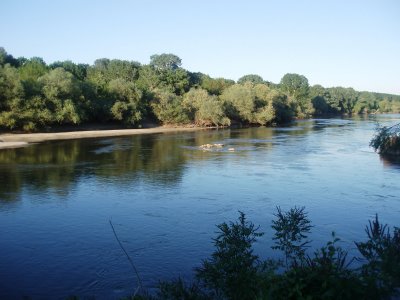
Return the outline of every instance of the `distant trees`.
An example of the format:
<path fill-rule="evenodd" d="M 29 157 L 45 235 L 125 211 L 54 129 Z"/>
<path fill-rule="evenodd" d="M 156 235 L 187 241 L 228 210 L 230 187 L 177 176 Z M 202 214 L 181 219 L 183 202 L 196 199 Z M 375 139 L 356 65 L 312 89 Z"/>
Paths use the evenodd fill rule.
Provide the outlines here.
<path fill-rule="evenodd" d="M 247 74 L 249 75 L 245 75 L 238 79 L 237 83 L 242 84 L 244 84 L 246 82 L 250 82 L 254 84 L 260 84 L 264 83 L 264 81 L 262 77 L 258 75 L 254 74 Z"/>
<path fill-rule="evenodd" d="M 330 106 L 334 108 L 337 112 L 341 113 L 352 114 L 358 97 L 357 92 L 353 89 L 351 88 L 335 87 L 334 88 L 330 88 L 328 89 L 329 93 L 329 98 L 328 102 Z"/>
<path fill-rule="evenodd" d="M 182 97 L 177 95 L 169 90 L 164 89 L 154 90 L 153 98 L 151 101 L 150 105 L 157 119 L 163 123 L 170 124 L 184 124 L 189 123 L 189 117 L 187 113 L 182 104 Z"/>
<path fill-rule="evenodd" d="M 125 79 L 121 78 L 117 78 L 109 82 L 108 87 L 108 91 L 112 99 L 113 104 L 111 108 L 111 114 L 113 119 L 118 121 L 122 121 L 125 125 L 135 125 L 139 124 L 142 119 L 143 113 L 143 108 L 141 104 L 141 100 L 142 94 L 138 89 L 134 83 Z"/>
<path fill-rule="evenodd" d="M 224 90 L 224 91 L 220 98 L 224 101 L 228 117 L 238 122 L 243 121 L 251 124 L 266 125 L 274 123 L 280 123 L 290 121 L 292 116 L 291 109 L 287 104 L 287 97 L 279 91 L 264 84 L 253 84 L 250 82 L 246 82 L 243 84 L 236 84 Z"/>
<path fill-rule="evenodd" d="M 382 112 L 400 112 L 400 96 L 366 92 L 358 92 L 351 88 L 336 87 L 332 88 L 325 88 L 319 85 L 310 87 L 307 78 L 302 75 L 290 73 L 284 75 L 279 84 L 275 84 L 265 81 L 261 76 L 254 74 L 243 75 L 237 82 L 223 78 L 213 78 L 203 73 L 192 73 L 182 68 L 182 60 L 174 54 L 156 54 L 150 57 L 150 63 L 143 65 L 134 61 L 102 58 L 97 60 L 91 65 L 75 63 L 71 61 L 57 61 L 49 65 L 41 58 L 15 58 L 0 46 L 0 127 L 33 131 L 53 126 L 81 124 L 85 122 L 111 122 L 131 127 L 139 126 L 144 122 L 167 124 L 184 124 L 191 123 L 201 126 L 225 126 L 232 123 L 267 125 L 288 122 L 294 118 L 305 118 L 313 115 Z"/>
<path fill-rule="evenodd" d="M 235 84 L 224 90 L 221 96 L 221 98 L 224 102 L 227 109 L 227 113 L 230 118 L 238 121 L 242 120 L 249 123 L 253 122 L 253 115 L 255 108 L 255 96 L 252 89 L 252 85 L 245 85 Z"/>
<path fill-rule="evenodd" d="M 319 115 L 330 114 L 335 112 L 333 108 L 329 103 L 328 105 L 330 95 L 329 94 L 328 90 L 323 87 L 320 85 L 315 85 L 309 88 L 309 95 L 313 108 L 314 106 L 314 111 L 315 115 Z"/>
<path fill-rule="evenodd" d="M 13 129 L 19 127 L 20 114 L 23 112 L 19 108 L 22 104 L 24 96 L 24 88 L 22 83 L 20 77 L 18 70 L 8 64 L 4 65 L 5 66 L 0 66 L 0 125 L 8 128 Z"/>
<path fill-rule="evenodd" d="M 207 75 L 202 74 L 200 81 L 200 86 L 209 92 L 210 94 L 219 96 L 227 88 L 236 83 L 232 80 L 221 78 L 212 78 Z"/>
<path fill-rule="evenodd" d="M 160 54 L 162 55 L 155 54 L 150 57 L 150 65 L 154 67 L 155 69 L 160 70 L 174 70 L 178 69 L 181 65 L 181 59 L 177 56 L 173 54 Z"/>
<path fill-rule="evenodd" d="M 230 125 L 230 121 L 227 117 L 225 113 L 222 101 L 218 97 L 214 95 L 210 95 L 207 91 L 201 88 L 196 89 L 192 88 L 189 92 L 185 94 L 183 104 L 186 108 L 190 116 L 191 120 L 194 120 L 195 124 L 202 126 L 209 126 Z"/>
<path fill-rule="evenodd" d="M 298 116 L 302 118 L 311 116 L 314 112 L 312 104 L 309 97 L 309 84 L 307 79 L 304 75 L 294 74 L 289 73 L 284 75 L 280 82 L 280 86 L 281 90 L 289 96 L 289 102 L 292 108 Z"/>
<path fill-rule="evenodd" d="M 58 61 L 51 64 L 49 66 L 50 69 L 63 68 L 64 70 L 69 72 L 74 75 L 77 79 L 82 81 L 83 80 L 87 77 L 87 70 L 89 66 L 90 65 L 84 64 L 76 64 L 71 61 L 67 60 L 68 61 Z"/>

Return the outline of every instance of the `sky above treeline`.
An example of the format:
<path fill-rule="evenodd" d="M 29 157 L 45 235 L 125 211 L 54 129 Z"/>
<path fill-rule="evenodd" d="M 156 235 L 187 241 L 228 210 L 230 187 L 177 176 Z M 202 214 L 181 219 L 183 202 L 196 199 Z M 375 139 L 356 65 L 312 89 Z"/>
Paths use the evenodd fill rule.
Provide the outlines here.
<path fill-rule="evenodd" d="M 325 1 L 317 0 L 246 1 L 210 0 L 197 1 L 183 0 L 145 0 L 141 1 L 129 0 L 2 0 L 0 4 L 0 45 L 15 57 L 41 57 L 48 63 L 63 60 L 91 64 L 98 58 L 112 58 L 132 60 L 147 64 L 152 54 L 173 53 L 182 59 L 182 67 L 193 72 L 201 72 L 214 77 L 222 77 L 236 80 L 245 74 L 258 74 L 266 80 L 278 83 L 285 73 L 297 73 L 307 77 L 311 85 L 320 84 L 325 87 L 340 86 L 361 90 L 400 94 L 400 0 L 329 0 Z"/>

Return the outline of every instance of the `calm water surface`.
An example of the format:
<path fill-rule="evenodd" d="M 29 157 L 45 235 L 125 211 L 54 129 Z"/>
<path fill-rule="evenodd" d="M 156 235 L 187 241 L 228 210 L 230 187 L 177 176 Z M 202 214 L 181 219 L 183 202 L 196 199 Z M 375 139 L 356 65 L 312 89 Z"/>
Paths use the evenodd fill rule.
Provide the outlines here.
<path fill-rule="evenodd" d="M 341 246 L 356 254 L 352 241 L 364 239 L 364 226 L 377 212 L 381 219 L 391 225 L 400 225 L 400 163 L 381 159 L 368 145 L 374 131 L 376 119 L 383 124 L 394 124 L 400 121 L 400 115 L 383 115 L 375 117 L 346 119 L 319 119 L 300 121 L 289 127 L 218 130 L 171 134 L 161 134 L 114 138 L 60 141 L 35 145 L 25 148 L 0 151 L 0 299 L 18 299 L 26 295 L 36 299 L 64 299 L 67 295 L 94 296 L 98 299 L 115 299 L 133 293 L 136 287 L 136 280 L 127 260 L 116 242 L 109 224 L 110 218 L 122 242 L 132 258 L 146 287 L 152 289 L 159 280 L 175 278 L 180 275 L 189 279 L 193 276 L 192 269 L 211 253 L 215 224 L 236 219 L 240 209 L 267 234 L 258 242 L 256 251 L 262 257 L 280 255 L 271 250 L 271 221 L 277 205 L 285 209 L 295 206 L 305 206 L 315 227 L 312 236 L 314 246 L 321 246 L 333 230 L 342 240 Z M 197 147 L 207 143 L 224 143 L 225 147 L 216 151 L 202 151 Z"/>

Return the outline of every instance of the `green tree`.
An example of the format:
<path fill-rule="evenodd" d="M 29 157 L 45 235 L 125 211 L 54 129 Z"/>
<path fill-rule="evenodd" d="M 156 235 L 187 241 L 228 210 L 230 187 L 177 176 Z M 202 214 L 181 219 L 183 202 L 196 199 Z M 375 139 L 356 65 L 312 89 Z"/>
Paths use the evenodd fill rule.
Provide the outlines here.
<path fill-rule="evenodd" d="M 36 80 L 48 72 L 48 68 L 46 64 L 42 58 L 38 57 L 34 57 L 30 59 L 22 66 L 19 69 L 21 80 Z"/>
<path fill-rule="evenodd" d="M 186 70 L 182 69 L 171 70 L 167 69 L 159 72 L 159 75 L 161 83 L 160 87 L 165 88 L 166 88 L 179 95 L 183 95 L 189 88 L 189 83 L 190 81 L 189 76 Z"/>
<path fill-rule="evenodd" d="M 156 69 L 159 70 L 174 70 L 178 69 L 181 65 L 181 59 L 177 56 L 173 54 L 166 54 L 164 53 L 159 55 L 155 54 L 150 57 L 150 65 Z"/>
<path fill-rule="evenodd" d="M 5 67 L 0 66 L 0 109 L 5 109 L 15 99 L 19 99 L 24 97 L 24 92 L 22 83 L 21 83 L 19 74 L 17 69 L 8 64 L 4 66 Z"/>
<path fill-rule="evenodd" d="M 358 98 L 356 104 L 354 105 L 353 112 L 357 114 L 364 113 L 375 112 L 378 108 L 378 103 L 377 99 L 374 94 L 374 93 L 363 91 L 365 92 L 362 92 L 358 93 Z"/>
<path fill-rule="evenodd" d="M 203 74 L 200 80 L 200 85 L 203 89 L 207 90 L 209 94 L 216 95 L 221 95 L 225 89 L 235 84 L 236 83 L 232 80 L 221 78 L 211 78 L 210 76 L 206 75 Z"/>
<path fill-rule="evenodd" d="M 122 78 L 118 78 L 111 81 L 108 85 L 109 96 L 113 98 L 114 102 L 113 106 L 111 108 L 111 112 L 113 119 L 117 120 L 122 121 L 126 124 L 131 125 L 135 125 L 139 123 L 142 119 L 143 109 L 141 106 L 141 92 L 138 90 L 133 82 L 129 82 Z"/>
<path fill-rule="evenodd" d="M 12 55 L 7 53 L 5 49 L 2 47 L 0 47 L 0 66 L 4 66 L 5 64 L 9 64 L 14 67 L 19 67 L 21 62 L 21 60 L 19 59 L 15 59 Z"/>
<path fill-rule="evenodd" d="M 288 94 L 289 98 L 289 102 L 291 103 L 292 107 L 296 112 L 297 116 L 302 117 L 307 117 L 313 113 L 312 105 L 309 98 L 309 84 L 307 79 L 305 76 L 297 74 L 288 73 L 284 75 L 280 82 L 280 87 L 282 91 Z"/>
<path fill-rule="evenodd" d="M 139 70 L 139 74 L 138 79 L 136 83 L 139 89 L 143 91 L 143 93 L 152 95 L 151 94 L 151 92 L 161 85 L 161 79 L 159 75 L 155 69 L 149 65 L 143 65 Z"/>
<path fill-rule="evenodd" d="M 288 97 L 277 89 L 273 89 L 271 97 L 272 101 L 272 105 L 274 109 L 275 119 L 274 117 L 274 122 L 281 124 L 291 122 L 294 116 L 294 113 L 290 107 L 288 101 Z"/>
<path fill-rule="evenodd" d="M 330 88 L 328 89 L 330 97 L 329 98 L 328 102 L 329 104 L 334 110 L 343 114 L 352 114 L 354 107 L 357 102 L 358 98 L 358 96 L 357 92 L 353 89 L 351 88 L 335 87 L 334 88 Z"/>
<path fill-rule="evenodd" d="M 243 121 L 249 123 L 264 125 L 270 124 L 277 121 L 281 121 L 282 110 L 277 113 L 276 108 L 283 109 L 289 108 L 278 104 L 278 100 L 282 99 L 278 97 L 279 91 L 264 84 L 257 84 L 255 85 L 250 82 L 246 82 L 243 84 L 236 84 L 224 90 L 220 98 L 224 101 L 227 114 L 229 117 L 238 121 Z"/>
<path fill-rule="evenodd" d="M 224 90 L 220 97 L 224 102 L 227 109 L 227 115 L 232 119 L 249 123 L 253 122 L 253 113 L 255 109 L 255 95 L 251 84 L 245 85 L 235 84 Z"/>
<path fill-rule="evenodd" d="M 218 235 L 214 240 L 214 244 L 216 248 L 210 259 L 204 260 L 201 267 L 196 269 L 197 278 L 204 284 L 206 288 L 216 291 L 217 295 L 223 299 L 256 299 L 260 292 L 257 278 L 259 270 L 259 257 L 253 253 L 252 245 L 264 234 L 251 222 L 247 221 L 244 213 L 241 212 L 237 222 L 225 223 L 225 222 L 217 226 L 218 230 Z"/>
<path fill-rule="evenodd" d="M 264 81 L 262 77 L 258 75 L 254 74 L 247 74 L 249 75 L 245 75 L 238 79 L 237 83 L 242 84 L 244 84 L 246 82 L 250 82 L 254 84 L 259 84 L 264 83 Z"/>
<path fill-rule="evenodd" d="M 7 53 L 6 50 L 2 47 L 0 47 L 0 64 L 1 66 L 5 65 L 7 57 Z"/>
<path fill-rule="evenodd" d="M 55 119 L 54 121 L 61 124 L 64 123 L 68 123 L 77 124 L 81 122 L 84 117 L 82 109 L 84 105 L 80 100 L 80 88 L 79 84 L 73 75 L 62 68 L 56 68 L 38 79 L 38 81 L 42 86 L 43 95 L 46 101 L 46 105 L 50 111 L 54 114 Z"/>
<path fill-rule="evenodd" d="M 56 61 L 48 66 L 52 69 L 60 68 L 60 67 L 69 72 L 73 74 L 77 79 L 81 81 L 85 80 L 85 79 L 87 75 L 87 70 L 89 66 L 90 65 L 84 64 L 76 64 L 69 60 L 65 61 Z"/>
<path fill-rule="evenodd" d="M 181 95 L 185 92 L 189 90 L 190 80 L 189 73 L 185 70 L 180 68 L 178 69 L 156 69 L 152 66 L 148 65 L 149 66 L 143 66 L 139 72 L 139 77 L 137 81 L 138 87 L 146 94 L 151 95 L 152 91 L 159 89 L 168 90 L 176 94 Z"/>
<path fill-rule="evenodd" d="M 302 75 L 296 74 L 288 73 L 283 76 L 283 77 L 280 82 L 280 86 L 283 91 L 296 98 L 303 98 L 307 96 L 308 95 L 309 87 L 308 81 L 306 77 Z"/>
<path fill-rule="evenodd" d="M 159 89 L 154 91 L 153 98 L 150 103 L 152 111 L 159 121 L 164 124 L 184 124 L 189 122 L 189 117 L 187 111 L 183 108 L 182 101 L 182 97 L 177 95 L 173 93 L 168 90 Z"/>
<path fill-rule="evenodd" d="M 304 207 L 299 208 L 295 207 L 286 212 L 283 212 L 280 207 L 277 207 L 276 220 L 272 220 L 272 228 L 274 229 L 275 233 L 273 240 L 275 240 L 275 246 L 271 247 L 274 249 L 278 249 L 284 252 L 287 267 L 292 266 L 298 266 L 304 264 L 305 260 L 305 252 L 307 245 L 311 242 L 307 239 L 312 227 Z"/>
<path fill-rule="evenodd" d="M 12 129 L 18 127 L 21 112 L 20 107 L 24 100 L 24 91 L 22 83 L 21 83 L 19 74 L 17 69 L 13 67 L 8 64 L 7 63 L 4 67 L 0 65 L 0 126 L 6 127 Z"/>
<path fill-rule="evenodd" d="M 309 95 L 310 93 L 311 102 L 313 106 L 316 115 L 320 115 L 333 113 L 334 111 L 332 107 L 328 104 L 329 98 L 330 97 L 329 93 L 325 88 L 320 85 L 315 85 L 311 87 L 310 86 Z"/>
<path fill-rule="evenodd" d="M 28 98 L 36 95 L 40 95 L 41 91 L 41 87 L 38 82 L 38 78 L 45 75 L 48 71 L 48 68 L 42 58 L 34 57 L 25 62 L 19 69 L 20 77 L 24 86 L 25 93 Z"/>
<path fill-rule="evenodd" d="M 139 75 L 140 64 L 136 62 L 115 59 L 113 60 L 103 58 L 101 59 L 97 59 L 94 63 L 94 65 L 87 70 L 87 74 L 88 80 L 94 84 L 102 91 L 106 91 L 109 82 L 115 79 L 121 78 L 127 81 L 136 81 Z"/>
<path fill-rule="evenodd" d="M 400 285 L 400 228 L 394 227 L 392 234 L 389 227 L 379 222 L 377 214 L 375 219 L 366 226 L 366 232 L 369 239 L 365 242 L 361 242 L 355 243 L 359 251 L 367 262 L 367 263 L 362 266 L 362 275 L 369 281 L 369 285 L 372 285 L 371 296 L 375 296 L 377 298 L 383 295 L 388 299 L 392 295 L 394 290 L 398 289 Z M 400 291 L 396 292 L 399 296 Z"/>
<path fill-rule="evenodd" d="M 201 126 L 222 125 L 230 125 L 230 120 L 226 116 L 223 109 L 223 103 L 219 100 L 217 96 L 213 95 L 209 95 L 206 90 L 200 88 L 196 89 L 192 88 L 189 92 L 185 94 L 183 100 L 182 104 L 188 112 L 191 119 L 195 121 L 196 124 Z"/>
<path fill-rule="evenodd" d="M 275 109 L 273 103 L 274 89 L 263 83 L 253 85 L 253 89 L 255 94 L 255 110 L 253 118 L 254 123 L 262 125 L 266 125 L 271 123 L 276 120 Z"/>

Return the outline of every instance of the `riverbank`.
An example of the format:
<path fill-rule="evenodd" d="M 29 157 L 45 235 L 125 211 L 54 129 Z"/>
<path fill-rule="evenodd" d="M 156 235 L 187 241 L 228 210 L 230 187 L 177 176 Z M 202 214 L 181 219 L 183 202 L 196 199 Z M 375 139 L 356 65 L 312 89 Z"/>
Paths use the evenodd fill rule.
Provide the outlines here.
<path fill-rule="evenodd" d="M 38 143 L 47 141 L 58 140 L 78 139 L 91 138 L 112 137 L 145 134 L 168 133 L 193 131 L 210 129 L 210 127 L 161 127 L 138 129 L 124 129 L 102 130 L 73 131 L 67 132 L 36 133 L 12 133 L 0 134 L 0 149 L 24 147 L 32 143 Z"/>

